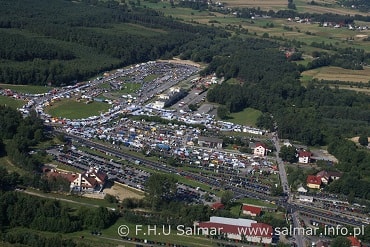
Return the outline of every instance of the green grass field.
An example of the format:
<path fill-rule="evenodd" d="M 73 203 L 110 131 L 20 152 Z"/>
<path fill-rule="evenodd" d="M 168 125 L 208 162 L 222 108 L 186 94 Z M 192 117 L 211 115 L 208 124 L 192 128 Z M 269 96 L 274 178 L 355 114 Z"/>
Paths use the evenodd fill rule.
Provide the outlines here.
<path fill-rule="evenodd" d="M 0 158 L 0 167 L 6 168 L 5 169 L 9 172 L 15 172 L 21 175 L 27 173 L 24 170 L 14 165 L 7 156 L 5 156 Z"/>
<path fill-rule="evenodd" d="M 107 201 L 103 199 L 90 198 L 81 196 L 73 195 L 69 195 L 57 193 L 44 193 L 38 190 L 33 189 L 31 188 L 27 188 L 27 191 L 29 191 L 33 193 L 36 193 L 41 196 L 58 199 L 68 200 L 69 201 L 64 201 L 62 202 L 67 203 L 72 207 L 91 206 L 95 205 L 97 208 L 98 206 L 105 207 L 114 208 L 117 206 L 114 204 L 110 203 Z M 87 205 L 82 205 L 82 204 L 86 204 Z"/>
<path fill-rule="evenodd" d="M 273 203 L 272 205 L 271 203 L 259 200 L 250 198 L 243 198 L 243 199 L 236 201 L 242 204 L 244 203 L 247 204 L 251 204 L 259 206 L 271 207 L 275 207 Z"/>
<path fill-rule="evenodd" d="M 118 246 L 119 242 L 111 240 L 104 239 L 101 237 L 99 237 L 91 235 L 90 231 L 86 230 L 77 232 L 72 233 L 62 234 L 60 235 L 65 239 L 71 239 L 75 242 L 81 244 L 82 246 L 99 247 L 107 247 Z M 49 232 L 45 231 L 40 231 L 32 229 L 19 227 L 15 227 L 6 231 L 9 232 L 23 232 L 25 236 L 26 235 L 30 233 L 38 234 L 44 237 L 50 238 L 59 235 L 60 233 Z M 8 246 L 6 242 L 1 242 L 1 246 L 4 247 L 14 247 L 14 244 L 9 244 Z M 130 244 L 126 245 L 126 242 L 124 246 L 130 247 L 134 247 L 135 245 L 134 244 L 130 245 Z M 21 245 L 24 246 L 26 245 Z"/>
<path fill-rule="evenodd" d="M 155 228 L 152 226 L 140 224 L 133 224 L 129 222 L 122 218 L 120 218 L 116 223 L 107 229 L 102 231 L 102 236 L 119 239 L 118 231 L 119 227 L 124 225 L 128 227 L 129 231 L 128 237 L 132 238 L 136 238 L 149 240 L 154 241 L 159 241 L 165 243 L 171 243 L 197 247 L 204 246 L 216 246 L 211 240 L 199 235 L 187 236 L 184 234 L 182 234 L 182 231 L 175 229 L 178 227 L 174 225 L 174 229 L 170 229 L 166 226 L 159 225 Z M 147 231 L 150 227 L 151 231 Z"/>
<path fill-rule="evenodd" d="M 326 80 L 333 80 L 346 81 L 357 82 L 368 83 L 370 78 L 370 68 L 366 67 L 362 70 L 353 70 L 345 69 L 338 67 L 330 66 L 326 66 L 328 67 L 323 67 L 311 70 L 305 71 L 302 74 L 301 80 L 306 80 L 310 78 L 313 78 L 321 80 L 321 79 Z"/>
<path fill-rule="evenodd" d="M 143 82 L 150 82 L 159 77 L 157 76 L 159 75 L 152 74 L 147 76 L 143 79 Z"/>
<path fill-rule="evenodd" d="M 107 89 L 107 90 L 111 88 L 108 82 L 103 83 L 99 84 L 99 86 L 98 87 L 103 89 Z"/>
<path fill-rule="evenodd" d="M 53 87 L 43 86 L 25 85 L 18 85 L 4 84 L 0 84 L 0 88 L 8 89 L 12 89 L 11 90 L 19 93 L 38 94 L 45 93 L 49 92 L 52 88 Z"/>
<path fill-rule="evenodd" d="M 322 49 L 310 47 L 311 42 L 324 42 L 328 44 L 332 43 L 334 45 L 338 47 L 344 48 L 349 46 L 359 48 L 369 52 L 370 51 L 370 47 L 367 42 L 363 40 L 362 36 L 358 36 L 359 34 L 364 35 L 369 34 L 369 32 L 363 32 L 359 33 L 345 28 L 329 28 L 321 27 L 317 24 L 310 24 L 291 22 L 287 21 L 287 19 L 277 19 L 273 18 L 265 19 L 256 19 L 254 20 L 238 18 L 232 15 L 218 15 L 212 16 L 193 16 L 193 20 L 203 24 L 209 24 L 210 20 L 215 21 L 214 26 L 224 27 L 230 25 L 236 27 L 240 26 L 247 30 L 250 35 L 256 33 L 259 37 L 264 33 L 268 33 L 270 37 L 278 37 L 290 40 L 300 41 L 306 43 L 299 50 L 309 55 L 314 49 L 319 51 Z M 267 27 L 267 24 L 270 24 L 273 23 L 273 27 Z M 363 23 L 363 25 L 369 25 L 369 23 Z M 286 29 L 291 28 L 291 31 Z M 351 42 L 347 40 L 352 39 Z"/>
<path fill-rule="evenodd" d="M 141 88 L 142 85 L 138 83 L 125 83 L 122 85 L 122 89 L 116 92 L 113 93 L 116 94 L 120 94 L 120 96 L 124 94 L 132 94 L 134 93 Z"/>
<path fill-rule="evenodd" d="M 91 116 L 98 115 L 102 112 L 106 112 L 110 108 L 110 104 L 99 102 L 94 102 L 87 104 L 84 102 L 78 102 L 73 99 L 65 99 L 55 102 L 50 106 L 46 107 L 45 112 L 51 115 L 51 116 L 64 118 L 71 119 L 77 119 L 86 118 Z"/>
<path fill-rule="evenodd" d="M 56 165 L 58 170 L 62 170 L 68 172 L 82 173 L 81 172 L 81 170 L 76 168 L 72 166 L 67 165 L 60 162 L 55 161 L 55 162 L 52 163 L 55 165 Z"/>
<path fill-rule="evenodd" d="M 203 11 L 195 10 L 188 8 L 184 8 L 176 6 L 177 7 L 171 7 L 170 2 L 166 2 L 152 3 L 148 1 L 144 1 L 141 5 L 150 8 L 155 9 L 163 13 L 167 16 L 172 16 L 180 19 L 186 21 L 198 21 L 205 18 L 209 18 L 209 17 L 214 15 L 212 13 L 211 16 L 209 11 Z"/>
<path fill-rule="evenodd" d="M 262 113 L 258 110 L 251 108 L 247 108 L 240 112 L 230 114 L 230 118 L 228 121 L 238 124 L 250 126 L 256 126 L 256 123 L 257 119 Z"/>
<path fill-rule="evenodd" d="M 0 95 L 0 105 L 3 105 L 16 109 L 21 107 L 26 104 L 25 103 L 23 100 L 18 100 L 10 97 Z"/>

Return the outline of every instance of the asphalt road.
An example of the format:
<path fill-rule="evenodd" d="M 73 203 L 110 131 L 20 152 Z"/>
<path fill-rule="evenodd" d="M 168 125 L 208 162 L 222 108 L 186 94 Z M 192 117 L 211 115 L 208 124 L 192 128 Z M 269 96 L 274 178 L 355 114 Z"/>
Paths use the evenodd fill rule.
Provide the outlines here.
<path fill-rule="evenodd" d="M 95 148 L 111 154 L 117 157 L 125 159 L 131 162 L 140 161 L 140 164 L 163 172 L 176 174 L 179 173 L 178 169 L 169 166 L 165 166 L 162 164 L 147 160 L 124 153 L 120 150 L 115 149 L 111 147 L 97 143 L 91 141 L 78 136 L 73 135 L 58 130 L 56 131 L 64 134 L 64 135 L 76 140 L 80 143 L 84 144 L 87 146 Z M 247 197 L 265 200 L 273 201 L 278 199 L 277 197 L 273 197 L 265 194 L 256 192 L 252 189 L 250 190 L 229 185 L 227 180 L 223 189 L 229 190 L 233 191 L 236 198 L 242 198 Z M 206 177 L 197 173 L 182 171 L 180 175 L 209 185 L 216 188 L 222 188 L 219 178 Z"/>
<path fill-rule="evenodd" d="M 291 201 L 289 184 L 288 183 L 287 177 L 284 164 L 282 160 L 279 156 L 280 150 L 280 145 L 278 135 L 278 133 L 273 133 L 273 137 L 272 139 L 274 143 L 276 150 L 276 158 L 278 165 L 280 178 L 284 193 L 288 196 L 288 206 Z M 296 240 L 296 243 L 298 247 L 305 247 L 304 243 L 303 236 L 299 234 L 295 236 Z M 299 227 L 298 218 L 297 212 L 292 214 L 293 222 L 295 227 Z"/>
<path fill-rule="evenodd" d="M 223 188 L 228 189 L 234 192 L 235 198 L 240 198 L 249 197 L 263 200 L 276 201 L 277 205 L 286 208 L 288 212 L 292 214 L 294 222 L 298 223 L 298 213 L 303 213 L 323 221 L 332 222 L 339 224 L 357 226 L 363 225 L 362 222 L 351 219 L 344 218 L 334 214 L 329 211 L 317 208 L 312 208 L 305 205 L 296 205 L 289 200 L 287 201 L 282 197 L 278 198 L 244 189 L 228 185 Z M 62 132 L 63 134 L 84 144 L 95 148 L 132 162 L 139 160 L 141 164 L 167 173 L 178 173 L 178 169 L 154 162 L 143 159 L 124 153 L 120 150 L 108 146 L 93 142 L 89 140 Z M 197 173 L 187 172 L 181 172 L 182 175 L 209 185 L 216 188 L 220 188 L 222 187 L 219 180 L 211 177 L 205 177 Z M 280 158 L 278 158 L 279 170 L 283 187 L 285 193 L 290 193 L 284 165 Z M 304 243 L 303 236 L 297 234 L 296 239 L 297 247 L 305 247 Z M 277 153 L 280 149 L 279 141 L 277 137 L 274 137 Z"/>

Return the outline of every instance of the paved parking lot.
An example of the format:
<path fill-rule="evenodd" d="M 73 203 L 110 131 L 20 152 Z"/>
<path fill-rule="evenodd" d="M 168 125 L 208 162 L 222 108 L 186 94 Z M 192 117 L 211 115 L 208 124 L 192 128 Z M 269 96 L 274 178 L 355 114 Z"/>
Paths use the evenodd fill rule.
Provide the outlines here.
<path fill-rule="evenodd" d="M 145 183 L 151 174 L 148 172 L 141 169 L 135 164 L 131 164 L 127 161 L 124 161 L 125 165 L 107 159 L 80 151 L 69 151 L 66 153 L 61 152 L 61 148 L 56 147 L 48 150 L 48 153 L 52 155 L 57 161 L 83 171 L 87 170 L 91 167 L 97 167 L 107 174 L 110 180 L 113 180 L 129 186 L 135 188 L 145 191 Z M 178 185 L 178 190 L 176 194 L 176 199 L 190 203 L 209 203 L 204 198 L 205 191 L 200 190 L 199 188 L 195 188 L 191 186 L 180 183 Z M 211 194 L 214 202 L 219 199 Z"/>

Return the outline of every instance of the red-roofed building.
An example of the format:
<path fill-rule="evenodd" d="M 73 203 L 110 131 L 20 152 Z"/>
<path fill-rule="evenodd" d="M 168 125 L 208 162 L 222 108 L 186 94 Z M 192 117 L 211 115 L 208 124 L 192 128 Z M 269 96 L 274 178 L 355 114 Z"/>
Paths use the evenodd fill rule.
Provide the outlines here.
<path fill-rule="evenodd" d="M 91 168 L 90 170 L 83 173 L 76 174 L 72 173 L 62 172 L 46 167 L 42 169 L 46 176 L 50 178 L 55 177 L 62 177 L 66 179 L 70 182 L 70 189 L 73 191 L 82 191 L 86 192 L 101 191 L 104 187 L 106 181 L 107 181 L 108 177 L 105 173 L 101 171 L 97 168 Z"/>
<path fill-rule="evenodd" d="M 246 215 L 255 216 L 259 216 L 261 214 L 262 210 L 261 208 L 256 206 L 245 204 L 242 207 L 242 213 Z"/>
<path fill-rule="evenodd" d="M 346 238 L 351 242 L 351 245 L 349 246 L 354 247 L 360 247 L 362 246 L 360 241 L 355 237 L 354 236 L 350 236 Z"/>
<path fill-rule="evenodd" d="M 267 150 L 268 150 L 266 145 L 263 143 L 258 142 L 258 144 L 257 142 L 254 148 L 254 155 L 263 157 L 267 155 Z"/>
<path fill-rule="evenodd" d="M 70 183 L 74 181 L 78 176 L 77 174 L 71 173 L 60 172 L 54 169 L 51 169 L 47 167 L 44 167 L 43 169 L 44 175 L 45 173 L 48 178 L 55 178 L 60 177 L 64 178 L 70 182 Z"/>
<path fill-rule="evenodd" d="M 306 182 L 307 183 L 307 187 L 313 189 L 320 189 L 322 182 L 321 177 L 313 175 L 308 175 Z"/>
<path fill-rule="evenodd" d="M 217 222 L 212 222 L 212 216 L 209 222 L 198 222 L 198 228 L 203 230 L 204 235 L 210 235 L 211 231 L 215 229 L 217 230 L 212 232 L 217 232 L 224 235 L 225 238 L 236 240 L 242 240 L 255 243 L 271 244 L 273 235 L 273 229 L 270 225 L 249 220 L 249 224 L 245 225 L 236 223 L 239 221 L 242 223 L 246 219 L 235 219 L 225 218 L 225 223 L 219 221 L 223 217 L 216 217 L 218 218 Z M 235 224 L 231 224 L 232 221 Z"/>
<path fill-rule="evenodd" d="M 342 175 L 342 173 L 334 171 L 330 171 L 322 170 L 316 174 L 316 176 L 321 178 L 323 184 L 328 184 L 333 181 L 336 180 L 338 180 Z"/>
<path fill-rule="evenodd" d="M 306 164 L 310 163 L 312 154 L 311 152 L 303 150 L 302 150 L 298 152 L 298 162 L 301 163 Z"/>
<path fill-rule="evenodd" d="M 108 178 L 106 174 L 101 171 L 97 168 L 89 168 L 91 169 L 81 174 L 72 182 L 71 181 L 71 186 L 72 190 L 77 191 L 84 191 L 89 192 L 98 191 L 102 191 L 104 187 L 105 183 L 107 179 Z"/>
<path fill-rule="evenodd" d="M 211 207 L 213 210 L 217 210 L 224 209 L 224 207 L 225 207 L 223 203 L 219 202 L 214 203 Z"/>

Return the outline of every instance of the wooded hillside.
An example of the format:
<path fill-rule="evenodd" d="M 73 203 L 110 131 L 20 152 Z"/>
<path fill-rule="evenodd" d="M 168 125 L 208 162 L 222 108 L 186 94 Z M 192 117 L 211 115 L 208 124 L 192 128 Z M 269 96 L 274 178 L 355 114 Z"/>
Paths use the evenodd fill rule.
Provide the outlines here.
<path fill-rule="evenodd" d="M 3 45 L 0 49 L 0 82 L 16 84 L 33 84 L 44 85 L 48 83 L 55 85 L 69 84 L 73 81 L 86 79 L 106 70 L 163 57 L 168 58 L 178 53 L 181 46 L 189 41 L 208 36 L 226 36 L 225 32 L 205 27 L 188 25 L 163 16 L 158 11 L 142 8 L 134 8 L 119 4 L 114 1 L 77 1 L 47 0 L 33 1 L 15 0 L 17 1 L 1 1 L 0 6 L 0 41 Z"/>

